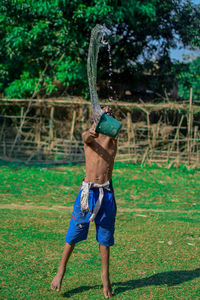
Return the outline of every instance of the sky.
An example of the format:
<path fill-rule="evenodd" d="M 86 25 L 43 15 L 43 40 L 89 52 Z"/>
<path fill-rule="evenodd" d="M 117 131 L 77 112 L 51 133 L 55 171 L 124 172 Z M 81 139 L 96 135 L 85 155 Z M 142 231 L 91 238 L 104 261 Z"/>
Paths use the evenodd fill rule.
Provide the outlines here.
<path fill-rule="evenodd" d="M 189 56 L 191 57 L 190 59 L 185 59 L 188 61 L 193 60 L 198 57 L 200 56 L 200 51 L 193 51 L 185 49 L 172 49 L 170 52 L 170 57 L 174 60 L 183 61 L 184 56 L 186 58 Z"/>

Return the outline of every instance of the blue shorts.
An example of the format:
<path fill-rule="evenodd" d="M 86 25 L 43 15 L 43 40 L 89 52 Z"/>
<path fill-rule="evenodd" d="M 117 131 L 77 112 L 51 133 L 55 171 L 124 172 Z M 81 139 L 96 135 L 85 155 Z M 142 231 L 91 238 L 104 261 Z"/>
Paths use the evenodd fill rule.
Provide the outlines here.
<path fill-rule="evenodd" d="M 113 188 L 112 186 L 112 182 L 110 182 L 110 191 L 104 189 L 104 195 L 101 207 L 95 219 L 96 231 L 96 238 L 99 243 L 104 246 L 112 246 L 114 243 L 115 218 L 116 216 L 116 205 Z M 80 203 L 82 190 L 81 189 L 75 201 L 72 215 L 68 231 L 65 238 L 65 241 L 70 244 L 74 244 L 87 239 L 88 232 L 89 228 L 89 223 L 90 223 L 89 219 L 97 201 L 99 197 L 99 188 L 91 188 L 89 192 L 88 202 L 91 212 L 82 212 Z"/>

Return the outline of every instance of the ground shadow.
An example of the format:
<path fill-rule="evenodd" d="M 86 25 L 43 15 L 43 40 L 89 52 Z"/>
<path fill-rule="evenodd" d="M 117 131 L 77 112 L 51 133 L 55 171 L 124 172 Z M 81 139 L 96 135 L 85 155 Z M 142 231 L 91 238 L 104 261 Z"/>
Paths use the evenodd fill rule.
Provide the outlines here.
<path fill-rule="evenodd" d="M 136 280 L 132 280 L 121 282 L 113 283 L 113 287 L 117 287 L 115 289 L 115 294 L 118 294 L 123 292 L 126 291 L 145 286 L 156 285 L 163 285 L 165 284 L 169 286 L 177 285 L 187 281 L 189 281 L 195 278 L 200 277 L 200 268 L 193 270 L 181 270 L 158 273 L 149 277 Z"/>
<path fill-rule="evenodd" d="M 101 289 L 102 287 L 102 285 L 97 285 L 93 286 L 80 286 L 74 289 L 70 290 L 66 292 L 61 296 L 68 298 L 69 298 L 74 295 L 77 294 L 81 294 L 83 292 L 93 289 Z"/>
<path fill-rule="evenodd" d="M 112 284 L 114 291 L 115 295 L 122 293 L 129 290 L 134 290 L 134 289 L 146 286 L 155 285 L 163 285 L 165 284 L 169 286 L 177 285 L 187 281 L 189 281 L 195 278 L 200 277 L 200 268 L 198 268 L 194 270 L 181 270 L 173 271 L 158 273 L 149 277 L 135 280 L 124 281 L 120 282 L 113 282 Z M 67 298 L 75 294 L 81 293 L 91 289 L 99 289 L 103 287 L 100 285 L 96 285 L 94 286 L 81 286 L 69 291 L 65 292 L 62 297 L 67 297 Z"/>

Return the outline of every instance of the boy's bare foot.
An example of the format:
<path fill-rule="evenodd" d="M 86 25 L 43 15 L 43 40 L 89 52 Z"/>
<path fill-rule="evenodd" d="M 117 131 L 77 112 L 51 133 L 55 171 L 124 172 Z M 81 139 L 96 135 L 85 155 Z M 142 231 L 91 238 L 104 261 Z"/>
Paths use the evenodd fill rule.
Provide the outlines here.
<path fill-rule="evenodd" d="M 111 284 L 109 278 L 109 277 L 110 276 L 101 274 L 101 277 L 103 285 L 103 290 L 105 298 L 107 299 L 112 297 L 114 293 L 113 294 Z"/>
<path fill-rule="evenodd" d="M 51 284 L 51 289 L 54 290 L 58 291 L 58 293 L 61 289 L 62 280 L 64 275 L 64 272 L 58 272 L 54 278 Z"/>

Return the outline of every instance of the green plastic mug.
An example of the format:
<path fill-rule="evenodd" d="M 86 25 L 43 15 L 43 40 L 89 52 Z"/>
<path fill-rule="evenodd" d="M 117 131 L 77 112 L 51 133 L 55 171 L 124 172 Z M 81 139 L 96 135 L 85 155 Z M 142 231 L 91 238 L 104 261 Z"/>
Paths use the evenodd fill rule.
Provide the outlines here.
<path fill-rule="evenodd" d="M 108 115 L 104 112 L 100 117 L 96 125 L 95 131 L 98 133 L 100 133 L 109 136 L 113 138 L 116 138 L 118 135 L 122 126 L 122 123 L 112 117 Z"/>

